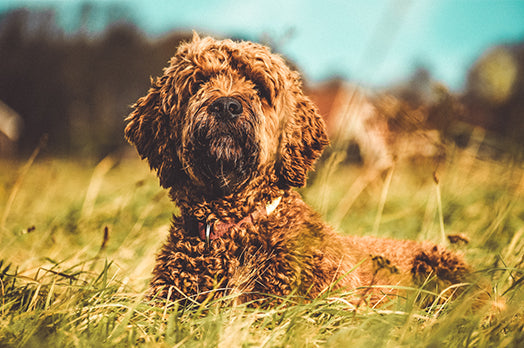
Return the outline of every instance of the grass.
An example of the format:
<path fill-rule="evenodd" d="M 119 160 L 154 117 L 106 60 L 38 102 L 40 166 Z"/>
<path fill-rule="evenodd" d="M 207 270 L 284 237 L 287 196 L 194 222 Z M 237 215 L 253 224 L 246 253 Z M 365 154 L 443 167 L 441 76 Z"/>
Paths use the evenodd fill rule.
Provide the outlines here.
<path fill-rule="evenodd" d="M 38 159 L 33 162 L 1 161 L 0 182 L 0 347 L 138 346 L 299 347 L 341 347 L 388 346 L 515 347 L 524 345 L 524 268 L 524 170 L 521 165 L 479 159 L 467 151 L 456 150 L 433 177 L 433 166 L 422 162 L 400 164 L 387 174 L 375 175 L 358 167 L 339 165 L 335 157 L 325 160 L 308 187 L 301 190 L 306 200 L 343 233 L 427 240 L 449 244 L 446 235 L 460 235 L 470 243 L 447 245 L 462 252 L 493 290 L 492 298 L 482 307 L 471 312 L 472 299 L 465 295 L 458 300 L 421 308 L 417 299 L 418 289 L 409 289 L 407 297 L 396 299 L 376 309 L 362 305 L 356 311 L 344 301 L 344 293 L 330 293 L 307 304 L 289 297 L 263 310 L 232 304 L 234 299 L 227 298 L 202 304 L 164 303 L 155 306 L 144 298 L 156 251 L 165 238 L 171 215 L 176 210 L 145 164 L 132 157 L 116 158 L 108 157 L 97 163 L 59 159 Z"/>

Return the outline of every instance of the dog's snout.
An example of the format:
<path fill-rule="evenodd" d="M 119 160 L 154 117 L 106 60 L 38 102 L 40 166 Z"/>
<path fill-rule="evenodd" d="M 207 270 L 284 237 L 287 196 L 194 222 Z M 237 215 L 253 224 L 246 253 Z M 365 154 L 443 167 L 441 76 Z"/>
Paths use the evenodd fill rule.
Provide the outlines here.
<path fill-rule="evenodd" d="M 243 109 L 241 102 L 237 99 L 232 97 L 221 97 L 214 101 L 209 107 L 209 111 L 214 114 L 224 119 L 232 119 L 238 117 L 242 113 Z"/>

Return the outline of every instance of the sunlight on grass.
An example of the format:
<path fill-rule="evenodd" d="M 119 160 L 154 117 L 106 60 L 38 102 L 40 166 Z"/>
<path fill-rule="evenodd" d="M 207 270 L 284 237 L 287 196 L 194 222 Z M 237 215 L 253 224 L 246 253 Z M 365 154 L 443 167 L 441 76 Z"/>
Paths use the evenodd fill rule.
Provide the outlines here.
<path fill-rule="evenodd" d="M 4 217 L 0 248 L 0 346 L 113 346 L 117 345 L 242 347 L 247 346 L 334 346 L 426 346 L 515 346 L 524 339 L 523 265 L 524 261 L 524 171 L 522 166 L 476 158 L 466 151 L 457 151 L 437 169 L 424 162 L 401 163 L 387 173 L 373 173 L 356 166 L 342 165 L 335 155 L 324 160 L 307 187 L 301 190 L 306 200 L 343 234 L 371 235 L 441 242 L 448 235 L 459 235 L 470 243 L 452 243 L 449 247 L 462 252 L 492 290 L 491 298 L 471 309 L 479 297 L 468 291 L 455 301 L 441 303 L 436 301 L 426 308 L 421 307 L 426 295 L 421 289 L 406 288 L 404 297 L 386 301 L 378 308 L 350 305 L 342 292 L 326 293 L 309 303 L 297 298 L 273 299 L 274 304 L 262 309 L 235 304 L 235 296 L 198 305 L 179 302 L 150 302 L 145 295 L 156 252 L 166 235 L 171 216 L 176 209 L 145 164 L 135 159 L 108 157 L 97 163 L 56 159 L 37 159 L 34 163 L 2 161 L 0 177 L 0 211 Z"/>

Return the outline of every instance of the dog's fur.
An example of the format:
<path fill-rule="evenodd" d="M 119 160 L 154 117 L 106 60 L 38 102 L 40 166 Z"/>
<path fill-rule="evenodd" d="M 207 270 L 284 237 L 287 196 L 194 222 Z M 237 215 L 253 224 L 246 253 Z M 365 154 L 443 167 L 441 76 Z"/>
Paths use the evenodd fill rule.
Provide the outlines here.
<path fill-rule="evenodd" d="M 355 294 L 366 294 L 374 302 L 385 294 L 394 294 L 394 289 L 375 285 L 407 285 L 424 281 L 434 275 L 441 286 L 461 282 L 468 273 L 468 267 L 460 257 L 433 244 L 366 237 L 343 237 L 334 232 L 301 198 L 292 188 L 305 185 L 308 172 L 328 142 L 324 123 L 315 106 L 303 93 L 298 73 L 288 68 L 282 58 L 260 45 L 249 42 L 220 41 L 195 35 L 192 41 L 181 45 L 160 78 L 154 80 L 148 94 L 138 100 L 126 121 L 125 135 L 159 177 L 161 186 L 168 189 L 172 199 L 180 209 L 180 216 L 174 216 L 167 241 L 159 252 L 151 283 L 151 295 L 174 299 L 188 296 L 197 300 L 234 293 L 243 301 L 260 298 L 264 294 L 287 295 L 292 293 L 312 299 L 331 287 L 355 290 Z M 220 97 L 234 98 L 241 106 L 232 117 L 223 117 L 212 104 Z M 206 240 L 199 231 L 206 225 L 225 230 L 224 235 Z M 271 201 L 276 208 L 268 213 L 261 212 Z"/>

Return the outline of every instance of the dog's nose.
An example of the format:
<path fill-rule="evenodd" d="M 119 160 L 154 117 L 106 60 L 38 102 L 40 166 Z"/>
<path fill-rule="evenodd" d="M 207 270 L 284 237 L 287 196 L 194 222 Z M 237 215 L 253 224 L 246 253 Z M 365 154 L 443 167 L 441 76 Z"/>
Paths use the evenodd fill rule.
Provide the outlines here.
<path fill-rule="evenodd" d="M 242 104 L 238 99 L 230 97 L 220 97 L 212 103 L 209 107 L 209 111 L 214 114 L 215 114 L 224 119 L 231 119 L 235 118 L 241 114 L 243 110 Z"/>

